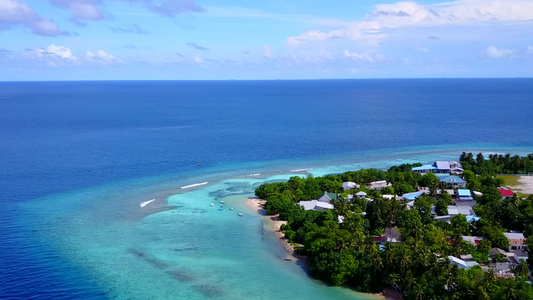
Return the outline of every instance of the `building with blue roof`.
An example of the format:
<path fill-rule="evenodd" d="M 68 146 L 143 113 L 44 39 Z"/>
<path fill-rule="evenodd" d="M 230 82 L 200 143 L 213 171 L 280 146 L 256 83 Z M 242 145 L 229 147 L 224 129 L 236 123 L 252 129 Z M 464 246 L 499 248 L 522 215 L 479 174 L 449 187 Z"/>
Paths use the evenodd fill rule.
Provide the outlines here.
<path fill-rule="evenodd" d="M 453 161 L 436 161 L 430 165 L 425 165 L 418 167 L 413 167 L 411 171 L 423 174 L 427 173 L 448 174 L 455 173 L 460 175 L 463 171 L 461 164 L 457 162 Z"/>
<path fill-rule="evenodd" d="M 423 194 L 423 192 L 411 192 L 413 193 L 409 193 L 403 194 L 402 198 L 410 201 L 414 200 L 419 197 L 419 196 Z"/>
<path fill-rule="evenodd" d="M 471 192 L 469 189 L 458 189 L 457 191 L 459 199 L 459 200 L 472 201 L 473 199 Z"/>
<path fill-rule="evenodd" d="M 465 187 L 466 185 L 466 181 L 462 178 L 458 176 L 454 175 L 442 174 L 438 174 L 437 177 L 439 181 L 442 185 L 450 185 L 454 187 L 455 188 Z"/>

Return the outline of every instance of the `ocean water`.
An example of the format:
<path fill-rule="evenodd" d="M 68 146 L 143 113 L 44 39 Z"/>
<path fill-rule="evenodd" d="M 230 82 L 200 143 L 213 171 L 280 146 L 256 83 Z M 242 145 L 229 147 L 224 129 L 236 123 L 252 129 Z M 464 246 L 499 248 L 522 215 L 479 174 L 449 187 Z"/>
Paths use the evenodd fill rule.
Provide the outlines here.
<path fill-rule="evenodd" d="M 533 79 L 430 79 L 420 80 L 256 81 L 194 82 L 0 82 L 0 202 L 0 298 L 173 299 L 279 299 L 373 299 L 372 295 L 358 294 L 348 289 L 326 286 L 309 278 L 296 262 L 284 260 L 287 254 L 261 217 L 243 204 L 261 182 L 311 174 L 317 176 L 365 167 L 385 168 L 394 164 L 419 161 L 424 163 L 437 159 L 457 159 L 462 151 L 533 153 Z M 140 208 L 139 203 L 156 198 L 154 202 Z M 222 199 L 226 202 L 222 211 L 217 210 Z M 204 182 L 209 183 L 184 189 L 180 188 Z"/>

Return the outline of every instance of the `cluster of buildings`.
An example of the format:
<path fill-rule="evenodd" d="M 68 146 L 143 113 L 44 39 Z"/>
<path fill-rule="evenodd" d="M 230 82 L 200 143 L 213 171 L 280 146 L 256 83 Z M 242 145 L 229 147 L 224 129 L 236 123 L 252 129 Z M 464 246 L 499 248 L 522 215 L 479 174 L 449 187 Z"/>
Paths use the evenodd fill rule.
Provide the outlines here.
<path fill-rule="evenodd" d="M 449 193 L 456 204 L 447 207 L 447 215 L 438 216 L 433 207 L 434 219 L 450 222 L 451 218 L 460 214 L 465 216 L 469 223 L 481 219 L 475 214 L 473 207 L 477 204 L 472 195 L 482 196 L 481 192 L 466 190 L 466 181 L 459 176 L 464 171 L 460 163 L 453 161 L 436 161 L 432 164 L 413 168 L 412 171 L 421 174 L 434 173 L 439 181 L 441 187 L 436 190 L 436 194 Z M 526 240 L 523 233 L 503 233 L 508 239 L 510 245 L 508 249 L 492 248 L 489 255 L 492 259 L 497 255 L 502 262 L 494 263 L 481 267 L 485 270 L 493 269 L 498 276 L 505 277 L 510 277 L 514 276 L 510 271 L 512 267 L 529 258 L 525 250 L 527 249 Z M 298 203 L 305 210 L 316 210 L 321 211 L 335 208 L 330 202 L 337 199 L 338 194 L 325 192 L 318 200 L 302 201 Z M 382 195 L 383 198 L 389 199 L 406 200 L 408 210 L 412 207 L 416 199 L 423 194 L 430 194 L 430 188 L 421 186 L 416 192 L 403 194 L 402 196 L 390 195 Z M 396 228 L 386 228 L 382 235 L 373 238 L 382 248 L 385 243 L 401 243 L 401 234 Z M 365 192 L 360 190 L 361 186 L 354 182 L 343 182 L 342 187 L 343 191 L 359 190 L 358 192 L 347 195 L 350 201 L 356 198 L 372 201 Z M 449 256 L 450 263 L 457 265 L 461 269 L 469 269 L 477 265 L 470 253 L 459 257 Z M 392 185 L 384 180 L 372 182 L 367 185 L 367 189 L 381 190 Z M 463 240 L 477 247 L 484 237 L 468 236 L 463 236 Z M 499 188 L 503 200 L 512 197 L 513 193 L 510 189 Z M 342 223 L 343 217 L 339 215 L 339 222 Z"/>
<path fill-rule="evenodd" d="M 508 240 L 510 246 L 506 249 L 494 248 L 490 249 L 489 254 L 491 261 L 498 261 L 480 267 L 486 271 L 493 269 L 497 276 L 508 278 L 510 277 L 514 277 L 514 275 L 511 271 L 513 267 L 528 259 L 526 239 L 523 233 L 513 232 L 503 233 Z M 456 264 L 461 269 L 469 269 L 479 264 L 473 260 L 472 255 L 468 254 L 469 255 L 463 255 L 459 258 L 453 257 L 449 257 L 452 264 Z M 463 241 L 467 242 L 475 246 L 479 246 L 480 241 L 486 238 L 479 236 L 462 236 Z"/>

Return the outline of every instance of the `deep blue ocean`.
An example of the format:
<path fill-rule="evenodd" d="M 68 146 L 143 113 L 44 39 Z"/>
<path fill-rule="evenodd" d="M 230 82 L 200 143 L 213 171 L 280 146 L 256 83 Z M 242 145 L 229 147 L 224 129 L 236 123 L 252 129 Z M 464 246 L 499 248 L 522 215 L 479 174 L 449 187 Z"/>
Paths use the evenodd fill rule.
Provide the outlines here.
<path fill-rule="evenodd" d="M 425 163 L 438 156 L 457 158 L 461 151 L 533 152 L 533 79 L 400 79 L 392 80 L 237 81 L 126 81 L 96 82 L 0 82 L 0 298 L 70 299 L 89 298 L 164 299 L 170 297 L 186 299 L 251 297 L 261 289 L 268 290 L 260 276 L 272 278 L 272 291 L 289 282 L 302 286 L 311 281 L 314 298 L 343 297 L 345 291 L 323 286 L 301 275 L 290 277 L 301 271 L 297 266 L 279 267 L 276 258 L 247 257 L 251 251 L 281 255 L 274 238 L 267 243 L 256 226 L 262 225 L 261 218 L 250 213 L 240 219 L 207 211 L 208 203 L 225 197 L 239 209 L 246 210 L 238 196 L 251 194 L 259 183 L 291 172 L 316 175 L 368 166 L 385 167 L 394 163 L 421 160 Z M 139 201 L 158 198 L 153 209 L 140 211 Z M 205 187 L 187 193 L 179 187 L 209 181 Z M 232 278 L 223 270 L 248 270 Z M 265 293 L 258 299 L 277 299 Z M 243 226 L 235 236 L 231 235 L 236 226 Z M 240 243 L 247 243 L 255 248 L 241 248 Z M 253 271 L 259 269 L 255 282 Z M 171 203 L 175 209 L 166 210 Z M 251 281 L 240 287 L 245 279 Z"/>

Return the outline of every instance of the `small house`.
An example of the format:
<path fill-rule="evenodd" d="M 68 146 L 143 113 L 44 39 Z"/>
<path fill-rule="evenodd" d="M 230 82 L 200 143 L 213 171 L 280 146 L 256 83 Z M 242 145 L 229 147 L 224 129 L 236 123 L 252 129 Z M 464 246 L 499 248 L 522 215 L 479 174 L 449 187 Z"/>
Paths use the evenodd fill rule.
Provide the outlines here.
<path fill-rule="evenodd" d="M 472 209 L 472 207 L 468 206 L 447 206 L 448 214 L 451 217 L 461 214 L 465 216 L 468 216 L 475 215 Z"/>
<path fill-rule="evenodd" d="M 477 265 L 479 265 L 477 262 L 473 261 L 466 261 L 456 257 L 452 256 L 448 256 L 448 260 L 449 259 L 451 264 L 453 264 L 457 265 L 459 269 L 462 269 L 467 270 Z"/>
<path fill-rule="evenodd" d="M 527 249 L 526 240 L 523 234 L 521 233 L 504 233 L 504 234 L 507 238 L 509 242 L 509 251 L 514 250 L 523 250 Z"/>
<path fill-rule="evenodd" d="M 389 183 L 388 184 L 386 180 L 383 180 L 379 181 L 375 181 L 368 184 L 369 188 L 372 189 L 380 190 L 386 187 L 392 186 L 393 185 Z"/>
<path fill-rule="evenodd" d="M 401 241 L 401 234 L 396 228 L 392 227 L 388 227 L 382 235 L 378 237 L 374 237 L 374 241 L 382 243 L 400 243 Z"/>
<path fill-rule="evenodd" d="M 360 191 L 356 193 L 355 196 L 360 199 L 362 199 L 366 198 L 367 195 L 368 194 L 362 191 Z"/>
<path fill-rule="evenodd" d="M 359 188 L 360 186 L 354 182 L 343 182 L 342 187 L 344 191 L 346 191 L 351 190 L 355 188 Z"/>
<path fill-rule="evenodd" d="M 498 190 L 501 194 L 502 195 L 502 199 L 508 199 L 512 197 L 513 196 L 513 192 L 510 190 L 502 188 L 498 188 Z"/>
<path fill-rule="evenodd" d="M 411 193 L 407 193 L 402 195 L 403 199 L 405 199 L 409 201 L 412 201 L 419 197 L 419 196 L 423 194 L 423 192 L 413 192 Z"/>
<path fill-rule="evenodd" d="M 458 189 L 457 192 L 459 200 L 468 201 L 473 201 L 473 198 L 471 193 L 469 189 Z"/>
<path fill-rule="evenodd" d="M 462 236 L 462 238 L 464 241 L 469 243 L 477 247 L 478 247 L 481 240 L 485 239 L 484 237 L 478 236 Z"/>
<path fill-rule="evenodd" d="M 324 194 L 317 200 L 321 202 L 331 203 L 332 200 L 337 200 L 337 194 L 335 193 L 330 193 L 324 192 Z"/>

